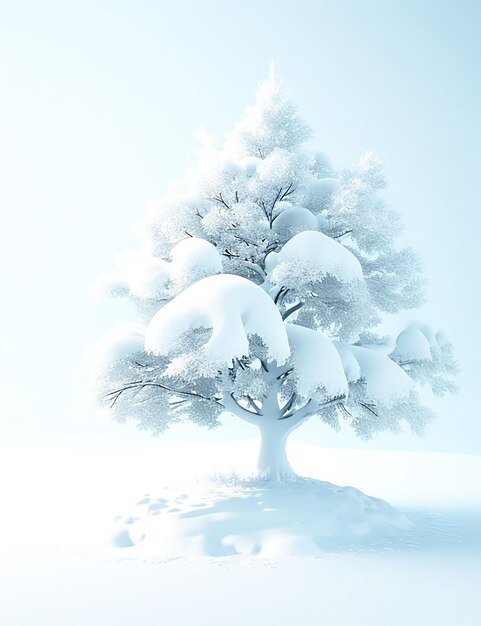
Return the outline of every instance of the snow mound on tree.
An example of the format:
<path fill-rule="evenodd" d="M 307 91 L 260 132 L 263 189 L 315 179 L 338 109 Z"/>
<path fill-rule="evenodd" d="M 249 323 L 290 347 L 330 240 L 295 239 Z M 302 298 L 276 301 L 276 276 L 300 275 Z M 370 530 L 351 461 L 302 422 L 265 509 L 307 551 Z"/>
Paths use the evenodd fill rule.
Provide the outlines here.
<path fill-rule="evenodd" d="M 308 397 L 323 389 L 326 395 L 331 397 L 348 394 L 348 387 L 342 361 L 332 341 L 317 331 L 293 324 L 286 324 L 286 328 L 292 350 L 292 359 L 297 379 L 297 391 L 301 396 Z"/>
<path fill-rule="evenodd" d="M 315 230 L 317 227 L 317 219 L 312 212 L 306 208 L 297 206 L 289 206 L 283 209 L 277 216 L 273 224 L 273 230 L 283 236 L 289 238 L 298 233 L 309 230 Z"/>
<path fill-rule="evenodd" d="M 115 327 L 94 343 L 86 355 L 84 361 L 83 368 L 87 371 L 104 366 L 107 367 L 112 364 L 144 350 L 145 333 L 145 329 L 142 325 L 135 323 L 126 323 Z"/>
<path fill-rule="evenodd" d="M 136 255 L 129 254 L 120 257 L 118 261 L 120 268 L 117 272 L 100 277 L 92 286 L 92 290 L 95 294 L 108 295 L 114 297 L 122 297 L 130 295 L 140 299 L 157 297 L 165 287 L 170 278 L 170 264 L 164 260 L 142 252 Z"/>
<path fill-rule="evenodd" d="M 299 478 L 293 482 L 274 485 L 260 479 L 242 480 L 233 475 L 188 490 L 166 489 L 156 498 L 146 494 L 128 514 L 117 517 L 111 537 L 111 546 L 132 550 L 140 557 L 144 555 L 150 558 L 256 556 L 263 558 L 278 558 L 299 555 L 319 555 L 328 550 L 347 545 L 361 546 L 403 533 L 411 528 L 411 523 L 403 514 L 382 500 L 370 497 L 352 487 L 342 487 L 316 480 Z"/>
<path fill-rule="evenodd" d="M 397 337 L 395 349 L 393 354 L 397 359 L 411 361 L 409 360 L 431 361 L 432 359 L 430 344 L 424 333 L 414 326 L 410 326 L 400 333 L 398 337 Z"/>
<path fill-rule="evenodd" d="M 321 179 L 313 179 L 306 187 L 306 194 L 307 198 L 306 202 L 309 209 L 318 212 L 329 207 L 333 197 L 338 191 L 340 187 L 340 181 L 336 178 L 325 178 Z"/>
<path fill-rule="evenodd" d="M 335 346 L 342 361 L 344 371 L 346 378 L 349 383 L 356 383 L 361 377 L 361 368 L 359 363 L 348 345 L 336 341 L 332 343 Z"/>
<path fill-rule="evenodd" d="M 131 295 L 137 298 L 146 299 L 158 298 L 171 282 L 176 289 L 183 288 L 205 277 L 221 273 L 223 269 L 221 257 L 215 246 L 206 240 L 195 237 L 190 237 L 175 244 L 170 253 L 170 262 L 151 255 L 144 251 L 136 255 L 125 255 L 119 259 L 120 271 L 102 277 L 93 284 L 92 291 L 113 296 L 124 296 Z"/>
<path fill-rule="evenodd" d="M 352 383 L 362 379 L 366 386 L 366 396 L 374 402 L 378 402 L 387 407 L 391 406 L 395 403 L 408 397 L 413 389 L 413 384 L 406 372 L 387 356 L 369 349 L 337 342 L 333 342 L 339 353 L 343 362 L 346 376 Z"/>
<path fill-rule="evenodd" d="M 211 335 L 204 347 L 205 358 L 214 365 L 229 365 L 233 358 L 249 355 L 249 336 L 258 335 L 266 345 L 269 357 L 281 363 L 289 357 L 290 350 L 284 323 L 275 304 L 263 289 L 247 279 L 233 275 L 222 274 L 205 278 L 187 288 L 156 313 L 147 327 L 145 338 L 145 350 L 156 355 L 167 355 L 177 345 L 183 333 L 195 329 L 212 329 Z"/>
<path fill-rule="evenodd" d="M 360 263 L 352 253 L 333 239 L 318 231 L 309 230 L 297 234 L 287 242 L 279 253 L 271 252 L 266 259 L 266 268 L 269 274 L 270 281 L 274 284 L 281 284 L 288 287 L 315 281 L 319 281 L 329 275 L 344 283 L 363 280 L 363 275 Z"/>
<path fill-rule="evenodd" d="M 262 160 L 256 157 L 243 157 L 239 162 L 242 170 L 247 177 L 251 177 L 255 175 L 257 169 Z"/>
<path fill-rule="evenodd" d="M 214 245 L 203 239 L 195 237 L 191 237 L 180 242 L 173 248 L 170 254 L 172 260 L 171 267 L 171 280 L 181 284 L 192 283 L 204 277 L 217 274 L 222 272 L 222 261 L 219 253 Z"/>

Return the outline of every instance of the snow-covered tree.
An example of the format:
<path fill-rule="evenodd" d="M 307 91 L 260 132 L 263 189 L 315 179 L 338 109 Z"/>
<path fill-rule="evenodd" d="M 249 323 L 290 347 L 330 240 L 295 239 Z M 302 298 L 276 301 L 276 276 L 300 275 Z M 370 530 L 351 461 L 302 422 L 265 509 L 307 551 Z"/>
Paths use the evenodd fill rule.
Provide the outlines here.
<path fill-rule="evenodd" d="M 402 227 L 398 213 L 387 206 L 380 193 L 385 185 L 381 165 L 370 153 L 362 157 L 356 169 L 336 171 L 325 154 L 309 151 L 304 144 L 311 135 L 273 71 L 258 90 L 256 103 L 248 108 L 220 148 L 203 132 L 198 163 L 181 184 L 172 188 L 165 198 L 149 211 L 143 222 L 144 242 L 139 252 L 122 257 L 117 273 L 99 279 L 95 287 L 108 294 L 132 299 L 142 315 L 139 323 L 117 327 L 95 347 L 95 395 L 122 419 L 134 419 L 140 428 L 159 434 L 174 423 L 187 420 L 209 428 L 216 427 L 225 410 L 258 427 L 261 437 L 258 474 L 269 479 L 284 479 L 293 475 L 285 453 L 286 438 L 312 415 L 339 430 L 341 420 L 351 425 L 358 436 L 368 439 L 376 432 L 399 430 L 403 422 L 420 435 L 433 414 L 420 404 L 415 384 L 430 384 L 437 394 L 455 390 L 449 377 L 457 372 L 451 346 L 442 333 L 434 334 L 425 324 L 411 325 L 392 343 L 373 332 L 384 315 L 420 306 L 423 283 L 416 254 L 395 244 Z"/>

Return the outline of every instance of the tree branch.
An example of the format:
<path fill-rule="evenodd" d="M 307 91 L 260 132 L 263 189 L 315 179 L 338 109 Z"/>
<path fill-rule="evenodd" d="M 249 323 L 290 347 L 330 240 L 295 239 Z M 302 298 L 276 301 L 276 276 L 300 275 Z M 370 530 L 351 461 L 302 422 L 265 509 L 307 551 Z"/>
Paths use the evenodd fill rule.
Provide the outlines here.
<path fill-rule="evenodd" d="M 225 201 L 223 197 L 222 198 L 222 193 L 219 193 L 218 197 L 216 196 L 215 196 L 211 198 L 210 199 L 219 203 L 226 207 L 226 208 L 230 210 L 231 208 Z"/>
<path fill-rule="evenodd" d="M 267 364 L 263 359 L 259 358 L 261 365 L 265 372 L 267 372 L 269 371 L 267 365 Z"/>
<path fill-rule="evenodd" d="M 280 413 L 282 417 L 283 416 L 289 411 L 290 411 L 295 402 L 297 398 L 297 394 L 293 392 L 291 396 L 284 406 L 280 409 Z"/>
<path fill-rule="evenodd" d="M 288 317 L 301 308 L 305 304 L 302 302 L 300 302 L 286 310 L 282 315 L 282 319 L 285 321 Z"/>
<path fill-rule="evenodd" d="M 352 229 L 351 230 L 347 230 L 344 232 L 337 235 L 335 235 L 331 238 L 335 239 L 339 239 L 353 232 Z"/>
<path fill-rule="evenodd" d="M 312 398 L 304 405 L 300 408 L 285 415 L 277 419 L 284 420 L 293 418 L 293 421 L 296 423 L 317 412 L 329 406 L 336 405 L 342 402 L 347 397 L 344 395 L 340 395 L 320 404 Z"/>
<path fill-rule="evenodd" d="M 291 367 L 286 370 L 282 371 L 276 378 L 277 378 L 277 380 L 283 381 L 294 369 L 295 368 Z"/>
<path fill-rule="evenodd" d="M 344 403 L 342 402 L 341 402 L 336 406 L 341 410 L 341 414 L 342 413 L 344 418 L 346 419 L 350 417 L 352 418 L 353 417 L 352 415 L 346 407 Z"/>
<path fill-rule="evenodd" d="M 287 188 L 282 194 L 278 201 L 282 201 L 287 197 L 293 194 L 296 190 L 296 189 L 291 181 L 288 186 Z"/>
<path fill-rule="evenodd" d="M 248 268 L 257 273 L 262 279 L 264 281 L 266 277 L 265 271 L 258 265 L 254 262 L 248 259 L 241 257 L 237 254 L 233 253 L 226 248 L 222 254 L 224 256 L 230 259 L 235 258 L 244 265 Z"/>
<path fill-rule="evenodd" d="M 278 241 L 271 241 L 267 246 L 263 254 L 263 258 L 261 260 L 261 264 L 264 270 L 265 266 L 265 262 L 267 255 L 271 252 L 275 251 L 278 246 Z"/>
<path fill-rule="evenodd" d="M 375 410 L 375 405 L 371 403 L 366 403 L 359 401 L 359 405 L 363 407 L 364 409 L 368 411 L 376 417 L 379 417 L 378 413 Z"/>
<path fill-rule="evenodd" d="M 127 384 L 123 387 L 114 391 L 105 394 L 105 398 L 113 400 L 110 406 L 111 409 L 115 404 L 122 394 L 130 390 L 136 390 L 137 393 L 146 387 L 155 387 L 160 388 L 173 394 L 174 395 L 184 395 L 190 398 L 203 400 L 213 402 L 216 404 L 225 408 L 223 404 L 218 399 L 205 396 L 196 392 L 173 389 L 165 385 L 151 381 L 134 381 Z"/>
<path fill-rule="evenodd" d="M 257 415 L 262 415 L 260 407 L 258 406 L 249 394 L 247 394 L 246 397 L 247 400 L 252 409 L 254 410 Z"/>
<path fill-rule="evenodd" d="M 260 420 L 258 418 L 262 416 L 262 413 L 255 413 L 246 408 L 239 404 L 232 393 L 226 393 L 223 398 L 223 405 L 226 410 L 230 412 L 251 424 L 258 425 Z"/>
<path fill-rule="evenodd" d="M 287 293 L 288 293 L 289 289 L 285 288 L 286 287 L 281 287 L 277 293 L 274 299 L 274 303 L 277 305 L 281 298 L 284 298 Z"/>

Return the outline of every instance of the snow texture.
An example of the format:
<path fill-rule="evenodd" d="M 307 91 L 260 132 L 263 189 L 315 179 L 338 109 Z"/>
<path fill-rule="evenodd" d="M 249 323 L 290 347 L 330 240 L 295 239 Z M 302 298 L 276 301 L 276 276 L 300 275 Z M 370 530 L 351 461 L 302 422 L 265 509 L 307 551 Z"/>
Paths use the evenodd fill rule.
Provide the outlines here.
<path fill-rule="evenodd" d="M 319 332 L 293 324 L 286 324 L 287 333 L 292 351 L 292 356 L 291 360 L 294 366 L 297 379 L 297 390 L 300 395 L 306 398 L 313 396 L 322 388 L 328 397 L 347 395 L 348 391 L 348 386 L 341 359 L 332 341 Z"/>
<path fill-rule="evenodd" d="M 123 296 L 130 295 L 139 299 L 159 299 L 171 283 L 174 288 L 174 293 L 202 278 L 222 272 L 223 268 L 221 258 L 216 248 L 208 241 L 195 237 L 190 237 L 180 242 L 172 248 L 170 254 L 171 262 L 151 255 L 144 251 L 136 255 L 125 255 L 119 259 L 120 270 L 113 274 L 102 277 L 95 282 L 92 289 L 94 292 L 105 293 L 115 296 Z"/>
<path fill-rule="evenodd" d="M 128 358 L 133 355 L 144 350 L 145 334 L 145 327 L 139 324 L 134 323 L 118 325 L 110 331 L 94 344 L 86 355 L 83 367 L 85 371 L 97 368 L 107 368 L 113 364 Z"/>
<path fill-rule="evenodd" d="M 293 207 L 288 205 L 287 208 L 281 209 L 276 218 L 273 224 L 274 231 L 280 234 L 283 238 L 288 239 L 301 232 L 308 230 L 312 230 L 317 228 L 317 220 L 313 213 L 306 208 L 302 207 Z"/>
<path fill-rule="evenodd" d="M 250 556 L 279 559 L 287 556 L 320 555 L 325 547 L 337 543 L 362 543 L 382 536 L 386 537 L 399 535 L 411 529 L 411 524 L 405 516 L 382 500 L 369 497 L 353 487 L 342 487 L 310 479 L 302 479 L 275 486 L 261 479 L 245 481 L 234 476 L 188 490 L 165 489 L 155 496 L 143 497 L 128 515 L 122 515 L 112 531 L 111 544 L 119 548 L 137 547 L 138 554 L 153 555 L 157 558 Z"/>
<path fill-rule="evenodd" d="M 413 387 L 412 381 L 404 371 L 386 355 L 362 347 L 334 342 L 346 368 L 346 375 L 352 382 L 356 382 L 353 378 L 358 371 L 359 377 L 365 383 L 367 396 L 374 402 L 378 402 L 386 407 L 391 407 L 397 402 L 408 397 Z"/>
<path fill-rule="evenodd" d="M 344 283 L 363 280 L 362 268 L 355 256 L 339 243 L 320 232 L 308 230 L 293 236 L 283 247 L 279 253 L 272 252 L 266 260 L 266 264 L 271 282 L 289 287 L 294 286 L 300 282 L 304 283 L 309 281 L 320 280 L 329 275 Z"/>
<path fill-rule="evenodd" d="M 170 255 L 172 260 L 170 276 L 172 281 L 180 285 L 188 285 L 204 277 L 221 273 L 223 268 L 221 258 L 215 246 L 203 239 L 192 237 L 182 241 L 172 248 Z"/>
<path fill-rule="evenodd" d="M 232 275 L 220 275 L 206 278 L 189 287 L 155 314 L 147 328 L 145 338 L 145 350 L 156 355 L 168 355 L 183 334 L 192 329 L 212 329 L 212 333 L 204 348 L 205 356 L 214 366 L 229 365 L 234 358 L 240 358 L 249 354 L 249 336 L 257 335 L 266 345 L 269 357 L 281 363 L 289 357 L 290 350 L 283 321 L 273 302 L 261 288 L 244 278 Z"/>
<path fill-rule="evenodd" d="M 3 482 L 2 541 L 0 545 L 0 622 L 9 626 L 82 626 L 180 624 L 244 626 L 261 623 L 345 626 L 360 623 L 375 626 L 479 625 L 479 582 L 481 574 L 481 458 L 456 454 L 321 449 L 293 443 L 290 452 L 296 472 L 328 480 L 331 484 L 306 481 L 303 493 L 314 497 L 310 504 L 288 484 L 268 491 L 268 485 L 235 476 L 251 473 L 255 460 L 255 441 L 176 447 L 106 445 L 96 442 L 1 443 L 0 472 L 10 479 Z M 180 540 L 167 520 L 180 521 L 181 534 L 193 530 L 183 554 L 219 554 L 211 557 L 160 559 L 159 554 L 169 550 L 162 536 L 158 547 L 154 540 L 163 525 L 177 547 Z M 349 519 L 335 506 L 339 527 L 334 529 L 335 538 L 322 537 L 314 530 L 334 528 L 326 513 L 337 502 L 348 502 Z M 306 541 L 300 540 L 294 514 L 286 509 L 287 502 L 302 506 L 299 517 Z M 194 478 L 218 470 L 227 478 L 199 484 Z M 393 509 L 357 491 L 382 497 L 400 512 L 396 522 Z M 391 533 L 377 523 L 384 519 L 391 519 Z M 309 510 L 320 514 L 308 524 L 305 515 Z M 363 517 L 372 531 L 359 534 Z M 305 554 L 313 547 L 320 551 L 315 559 Z M 332 484 L 353 486 L 336 492 Z M 408 517 L 410 526 L 401 529 L 400 521 Z M 245 513 L 246 525 L 238 524 Z M 322 501 L 327 510 L 316 509 Z M 371 503 L 368 513 L 362 506 Z"/>
<path fill-rule="evenodd" d="M 423 332 L 414 326 L 410 326 L 400 333 L 396 340 L 395 353 L 403 361 L 417 360 L 422 361 L 428 361 L 432 360 L 430 343 Z"/>

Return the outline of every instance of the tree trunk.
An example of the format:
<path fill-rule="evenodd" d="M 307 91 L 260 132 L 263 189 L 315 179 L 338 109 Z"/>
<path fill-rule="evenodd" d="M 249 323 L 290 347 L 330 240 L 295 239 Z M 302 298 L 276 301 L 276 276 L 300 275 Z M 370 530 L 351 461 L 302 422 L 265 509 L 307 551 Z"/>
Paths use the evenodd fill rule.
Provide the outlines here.
<path fill-rule="evenodd" d="M 279 407 L 278 392 L 280 385 L 278 378 L 280 368 L 274 368 L 269 374 L 271 383 L 269 392 L 262 400 L 262 412 L 256 413 L 247 409 L 239 404 L 232 394 L 226 394 L 222 400 L 225 408 L 245 421 L 257 427 L 260 434 L 260 447 L 257 467 L 258 471 L 258 477 L 275 482 L 294 480 L 297 476 L 289 464 L 286 454 L 286 442 L 290 433 L 306 421 L 311 413 L 307 410 L 309 403 L 285 419 Z"/>
<path fill-rule="evenodd" d="M 261 439 L 258 463 L 258 472 L 259 476 L 267 480 L 271 480 L 276 482 L 289 480 L 295 478 L 296 476 L 287 459 L 286 452 L 286 444 L 287 438 L 292 430 L 286 423 L 277 420 L 273 421 L 266 421 L 258 425 Z"/>

